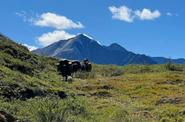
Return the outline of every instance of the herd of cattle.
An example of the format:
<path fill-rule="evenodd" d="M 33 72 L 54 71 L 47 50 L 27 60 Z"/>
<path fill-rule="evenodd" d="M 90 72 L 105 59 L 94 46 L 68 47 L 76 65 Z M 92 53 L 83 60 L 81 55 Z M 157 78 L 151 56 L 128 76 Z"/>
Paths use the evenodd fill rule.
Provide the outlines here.
<path fill-rule="evenodd" d="M 92 68 L 92 66 L 88 59 L 86 59 L 80 62 L 81 61 L 73 61 L 65 60 L 61 60 L 58 65 L 58 70 L 59 72 L 63 77 L 66 82 L 68 80 L 68 76 L 73 76 L 71 75 L 79 71 L 86 72 L 91 72 Z"/>

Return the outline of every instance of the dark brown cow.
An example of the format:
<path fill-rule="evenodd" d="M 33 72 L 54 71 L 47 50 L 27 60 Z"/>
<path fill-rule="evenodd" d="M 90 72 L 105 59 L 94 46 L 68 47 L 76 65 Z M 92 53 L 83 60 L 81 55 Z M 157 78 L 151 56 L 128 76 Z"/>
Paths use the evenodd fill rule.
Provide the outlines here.
<path fill-rule="evenodd" d="M 72 72 L 72 63 L 70 61 L 66 60 L 62 60 L 59 62 L 58 69 L 58 70 L 62 76 L 63 76 L 65 81 L 69 80 L 68 79 L 68 76 L 71 76 Z"/>
<path fill-rule="evenodd" d="M 81 64 L 81 71 L 91 72 L 92 68 L 92 64 L 90 63 L 88 59 L 86 59 L 82 61 Z"/>
<path fill-rule="evenodd" d="M 72 76 L 72 74 L 77 72 L 79 71 L 90 72 L 92 70 L 92 66 L 90 62 L 88 62 L 90 61 L 86 59 L 86 60 L 81 61 L 83 62 L 76 61 L 62 60 L 60 61 L 58 66 L 58 70 L 62 76 L 63 76 L 65 81 L 69 80 L 68 79 L 68 76 Z"/>
<path fill-rule="evenodd" d="M 80 71 L 81 67 L 81 65 L 79 61 L 72 61 L 72 73 L 77 73 L 75 72 Z"/>

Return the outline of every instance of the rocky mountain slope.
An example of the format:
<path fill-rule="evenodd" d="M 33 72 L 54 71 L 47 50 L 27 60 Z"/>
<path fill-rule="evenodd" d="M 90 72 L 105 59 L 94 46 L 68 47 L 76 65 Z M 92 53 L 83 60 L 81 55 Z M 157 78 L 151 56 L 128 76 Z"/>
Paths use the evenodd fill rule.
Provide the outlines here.
<path fill-rule="evenodd" d="M 114 43 L 109 46 L 103 46 L 93 39 L 83 34 L 80 34 L 75 37 L 70 39 L 64 40 L 59 41 L 41 49 L 38 49 L 34 51 L 33 52 L 40 55 L 49 56 L 53 57 L 69 59 L 76 60 L 82 60 L 85 58 L 87 58 L 93 62 L 97 64 L 114 64 L 118 65 L 133 64 L 156 64 L 156 62 L 152 60 L 149 56 L 144 55 L 136 54 L 132 52 L 128 51 L 118 44 Z"/>
<path fill-rule="evenodd" d="M 70 39 L 65 40 L 61 40 L 50 45 L 46 47 L 32 51 L 35 53 L 41 55 L 59 58 L 62 58 L 74 60 L 82 60 L 86 58 L 97 64 L 114 64 L 118 65 L 135 64 L 163 64 L 168 62 L 169 60 L 168 58 L 160 57 L 152 57 L 144 55 L 138 54 L 136 54 L 132 52 L 127 50 L 118 44 L 114 43 L 108 46 L 104 46 L 99 43 L 95 40 L 84 34 L 80 34 L 75 37 Z M 174 63 L 181 64 L 185 64 L 185 59 L 172 59 L 170 60 Z"/>

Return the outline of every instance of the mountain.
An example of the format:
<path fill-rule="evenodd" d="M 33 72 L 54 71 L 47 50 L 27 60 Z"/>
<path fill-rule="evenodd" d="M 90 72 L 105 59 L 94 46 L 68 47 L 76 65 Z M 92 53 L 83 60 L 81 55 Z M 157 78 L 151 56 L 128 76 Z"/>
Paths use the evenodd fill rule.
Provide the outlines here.
<path fill-rule="evenodd" d="M 37 54 L 52 57 L 61 58 L 73 60 L 82 60 L 86 58 L 87 58 L 93 62 L 99 64 L 114 64 L 118 65 L 133 64 L 163 64 L 169 61 L 169 58 L 161 57 L 152 57 L 144 55 L 138 54 L 136 54 L 127 50 L 120 45 L 116 43 L 114 43 L 108 46 L 104 46 L 99 43 L 99 42 L 88 36 L 84 34 L 80 34 L 76 36 L 76 37 L 65 40 L 61 40 L 41 49 L 34 50 L 33 52 Z M 181 58 L 179 59 L 170 59 L 173 63 L 180 64 L 185 64 L 185 59 Z"/>
<path fill-rule="evenodd" d="M 164 64 L 170 61 L 173 63 L 178 64 L 185 64 L 185 59 L 181 58 L 177 59 L 173 59 L 161 57 L 152 57 L 153 60 L 159 64 Z"/>
<path fill-rule="evenodd" d="M 41 55 L 54 57 L 59 58 L 63 58 L 73 60 L 82 60 L 86 58 L 87 58 L 91 61 L 98 64 L 114 64 L 118 65 L 133 64 L 156 64 L 156 63 L 151 57 L 144 55 L 138 54 L 128 51 L 117 43 L 114 43 L 108 46 L 104 46 L 99 43 L 93 39 L 84 34 L 80 34 L 76 36 L 76 37 L 65 40 L 61 40 L 50 45 L 46 47 L 32 51 L 35 53 Z"/>

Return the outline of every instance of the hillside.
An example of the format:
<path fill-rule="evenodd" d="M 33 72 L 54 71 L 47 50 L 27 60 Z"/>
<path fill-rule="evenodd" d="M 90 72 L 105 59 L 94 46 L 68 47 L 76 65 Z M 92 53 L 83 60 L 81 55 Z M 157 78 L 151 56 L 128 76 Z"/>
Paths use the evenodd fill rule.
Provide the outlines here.
<path fill-rule="evenodd" d="M 72 82 L 62 82 L 60 74 L 59 76 L 56 67 L 57 59 L 49 58 L 35 55 L 28 51 L 28 49 L 15 43 L 6 37 L 2 35 L 0 37 L 0 121 L 6 120 L 10 122 L 18 120 L 25 122 L 62 122 L 60 121 L 69 122 L 159 122 L 157 121 L 166 122 L 181 122 L 185 121 L 185 65 L 176 65 L 172 64 L 160 65 L 129 65 L 125 66 L 103 65 L 97 65 L 93 64 L 93 71 L 90 73 L 80 73 L 75 74 L 75 77 Z"/>
<path fill-rule="evenodd" d="M 62 58 L 76 60 L 82 60 L 86 58 L 97 64 L 114 64 L 118 65 L 131 64 L 155 64 L 156 62 L 154 61 L 149 57 L 145 55 L 136 54 L 132 52 L 128 51 L 119 45 L 115 43 L 114 43 L 109 46 L 103 46 L 93 39 L 83 34 L 80 34 L 75 37 L 70 39 L 64 40 L 59 41 L 41 49 L 38 49 L 34 51 L 33 52 L 40 55 L 49 56 L 58 58 Z"/>

